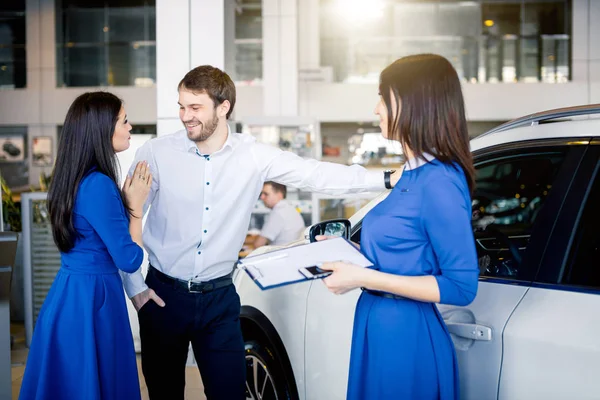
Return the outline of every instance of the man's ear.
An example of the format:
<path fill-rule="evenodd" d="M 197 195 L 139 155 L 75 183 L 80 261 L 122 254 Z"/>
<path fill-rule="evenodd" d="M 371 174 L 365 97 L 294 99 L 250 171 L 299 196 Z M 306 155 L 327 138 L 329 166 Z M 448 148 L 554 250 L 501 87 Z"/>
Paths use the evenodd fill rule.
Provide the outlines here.
<path fill-rule="evenodd" d="M 227 114 L 229 111 L 231 107 L 231 105 L 229 101 L 228 100 L 224 100 L 218 107 L 218 116 L 221 117 L 226 118 Z"/>

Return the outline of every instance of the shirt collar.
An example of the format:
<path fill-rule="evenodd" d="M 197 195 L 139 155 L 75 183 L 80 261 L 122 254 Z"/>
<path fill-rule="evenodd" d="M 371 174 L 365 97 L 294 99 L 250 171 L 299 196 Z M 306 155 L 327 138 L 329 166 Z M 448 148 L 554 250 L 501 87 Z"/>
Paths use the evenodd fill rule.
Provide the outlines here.
<path fill-rule="evenodd" d="M 426 164 L 435 160 L 435 156 L 431 154 L 427 153 L 422 153 L 422 157 L 412 158 L 406 161 L 404 169 L 405 171 L 412 170 L 416 169 Z"/>
<path fill-rule="evenodd" d="M 283 207 L 287 204 L 286 199 L 283 199 L 279 201 L 273 208 L 274 209 Z"/>
<path fill-rule="evenodd" d="M 214 153 L 218 153 L 228 148 L 233 148 L 233 137 L 229 124 L 227 124 L 227 137 L 226 141 L 221 149 L 218 150 Z M 188 152 L 197 152 L 198 150 L 196 143 L 188 138 L 187 134 L 187 130 L 184 136 L 187 149 Z"/>

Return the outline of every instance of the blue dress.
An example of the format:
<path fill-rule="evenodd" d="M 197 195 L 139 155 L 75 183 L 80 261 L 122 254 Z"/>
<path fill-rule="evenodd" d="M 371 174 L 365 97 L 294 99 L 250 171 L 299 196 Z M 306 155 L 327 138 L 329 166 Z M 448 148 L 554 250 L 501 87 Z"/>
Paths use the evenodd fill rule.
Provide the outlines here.
<path fill-rule="evenodd" d="M 471 223 L 471 201 L 467 183 L 461 167 L 444 164 L 434 159 L 429 163 L 423 163 L 405 171 L 388 197 L 367 214 L 363 222 L 361 250 L 374 264 L 376 269 L 386 273 L 409 276 L 434 275 L 438 283 L 442 304 L 466 305 L 474 299 L 477 289 L 479 272 Z M 363 292 L 357 304 L 353 334 L 347 399 L 419 399 L 459 399 L 458 369 L 453 344 L 440 314 L 434 304 L 406 299 L 394 299 Z"/>
<path fill-rule="evenodd" d="M 143 261 L 143 250 L 132 239 L 129 233 L 129 223 L 116 185 L 109 177 L 93 170 L 81 181 L 76 198 L 73 216 L 74 227 L 80 236 L 71 251 L 61 254 L 62 263 L 37 319 L 24 375 L 19 400 L 37 399 L 86 400 L 106 399 L 119 400 L 141 399 L 134 346 L 119 269 L 128 272 L 135 272 Z"/>

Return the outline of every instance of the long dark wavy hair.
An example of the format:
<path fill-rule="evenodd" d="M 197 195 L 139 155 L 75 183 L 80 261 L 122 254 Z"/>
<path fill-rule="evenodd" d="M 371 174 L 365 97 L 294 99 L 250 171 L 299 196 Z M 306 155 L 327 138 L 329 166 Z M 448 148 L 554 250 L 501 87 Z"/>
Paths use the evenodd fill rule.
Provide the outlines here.
<path fill-rule="evenodd" d="M 122 101 L 116 96 L 107 92 L 88 92 L 77 97 L 68 110 L 61 133 L 57 151 L 57 157 L 48 194 L 48 209 L 52 226 L 54 240 L 61 252 L 68 252 L 73 248 L 77 235 L 73 223 L 73 211 L 79 185 L 84 176 L 93 168 L 97 171 L 108 176 L 118 185 L 119 164 L 112 143 L 112 138 L 122 105 Z M 128 210 L 127 201 L 121 192 L 121 199 Z"/>
<path fill-rule="evenodd" d="M 448 60 L 441 56 L 433 54 L 420 54 L 401 58 L 384 69 L 380 76 L 379 90 L 387 109 L 389 138 L 400 141 L 406 155 L 407 146 L 417 158 L 423 158 L 424 153 L 433 154 L 439 161 L 449 164 L 456 163 L 463 168 L 471 194 L 475 186 L 475 171 L 470 149 L 464 103 L 460 82 L 457 73 Z M 395 98 L 396 111 L 392 109 L 392 94 Z"/>

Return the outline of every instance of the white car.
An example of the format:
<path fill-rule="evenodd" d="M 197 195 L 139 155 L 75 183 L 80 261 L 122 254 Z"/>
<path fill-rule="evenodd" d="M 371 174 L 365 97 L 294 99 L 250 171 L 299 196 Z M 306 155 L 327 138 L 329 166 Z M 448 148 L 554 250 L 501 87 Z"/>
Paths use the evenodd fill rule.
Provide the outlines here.
<path fill-rule="evenodd" d="M 600 399 L 600 158 L 600 119 L 592 119 L 590 114 L 600 114 L 600 104 L 549 111 L 521 118 L 503 125 L 473 140 L 471 146 L 477 171 L 477 186 L 473 198 L 473 225 L 481 273 L 476 299 L 467 307 L 438 305 L 454 342 L 459 364 L 461 397 L 467 399 Z M 262 291 L 244 272 L 238 272 L 234 279 L 242 302 L 241 323 L 246 346 L 248 399 L 344 399 L 346 395 L 352 329 L 355 306 L 360 289 L 337 297 L 318 280 Z M 378 202 L 387 196 L 385 191 L 351 218 L 350 239 L 359 243 L 362 218 Z M 323 230 L 324 222 L 315 227 Z"/>

